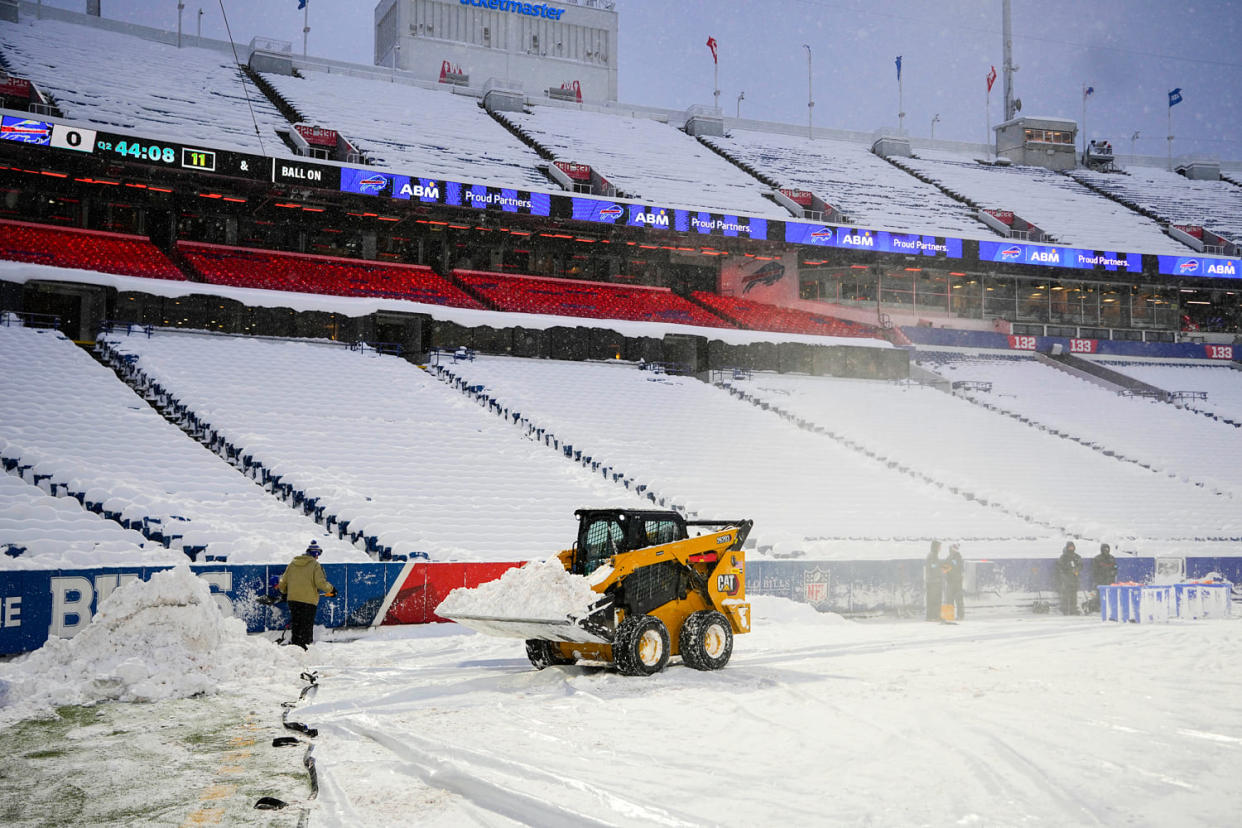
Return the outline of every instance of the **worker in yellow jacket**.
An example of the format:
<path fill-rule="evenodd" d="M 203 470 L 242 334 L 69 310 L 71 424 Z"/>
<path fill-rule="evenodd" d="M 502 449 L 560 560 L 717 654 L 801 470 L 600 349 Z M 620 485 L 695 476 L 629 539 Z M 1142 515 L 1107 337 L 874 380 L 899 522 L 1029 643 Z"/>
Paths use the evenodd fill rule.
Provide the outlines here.
<path fill-rule="evenodd" d="M 335 589 L 327 579 L 323 568 L 318 559 L 322 552 L 316 540 L 312 540 L 303 554 L 293 558 L 278 582 L 277 589 L 287 598 L 290 610 L 291 644 L 307 648 L 313 641 L 313 627 L 321 591 L 328 597 L 335 596 Z"/>

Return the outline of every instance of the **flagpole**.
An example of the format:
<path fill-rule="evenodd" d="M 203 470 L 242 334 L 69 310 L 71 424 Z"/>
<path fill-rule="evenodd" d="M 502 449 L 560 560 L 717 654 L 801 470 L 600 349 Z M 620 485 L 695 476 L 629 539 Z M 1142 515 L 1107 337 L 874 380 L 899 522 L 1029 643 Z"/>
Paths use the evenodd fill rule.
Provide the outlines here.
<path fill-rule="evenodd" d="M 1173 171 L 1172 160 L 1172 154 L 1171 150 L 1173 138 L 1172 121 L 1172 108 L 1173 104 L 1170 102 L 1168 109 L 1168 133 L 1167 137 L 1168 149 L 1168 170 Z"/>
<path fill-rule="evenodd" d="M 990 85 L 986 87 L 985 98 L 986 125 L 985 140 L 985 146 L 991 147 L 992 141 L 990 121 Z"/>
<path fill-rule="evenodd" d="M 898 135 L 905 135 L 904 126 L 904 118 L 905 114 L 904 109 L 903 86 L 900 62 L 898 65 L 899 103 L 899 124 Z"/>
<path fill-rule="evenodd" d="M 718 60 L 714 58 L 714 98 L 716 113 L 720 113 L 719 99 L 720 93 L 718 77 Z"/>
<path fill-rule="evenodd" d="M 1087 88 L 1084 83 L 1082 90 L 1082 154 L 1083 162 L 1085 165 L 1087 154 L 1086 148 L 1087 144 L 1086 113 Z"/>
<path fill-rule="evenodd" d="M 309 13 L 309 0 L 308 0 L 303 4 L 304 16 L 303 39 L 303 56 L 307 57 L 307 50 L 308 34 L 310 30 L 308 19 Z"/>

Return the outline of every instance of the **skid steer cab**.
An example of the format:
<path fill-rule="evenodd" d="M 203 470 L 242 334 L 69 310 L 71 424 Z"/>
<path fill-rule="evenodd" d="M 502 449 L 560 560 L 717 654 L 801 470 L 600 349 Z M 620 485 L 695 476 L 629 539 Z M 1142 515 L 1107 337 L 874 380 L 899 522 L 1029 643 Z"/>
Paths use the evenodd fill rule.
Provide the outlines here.
<path fill-rule="evenodd" d="M 649 675 L 663 670 L 672 656 L 680 656 L 684 665 L 704 671 L 723 668 L 731 657 L 734 635 L 750 631 L 750 606 L 746 601 L 744 543 L 753 523 L 749 520 L 688 520 L 674 511 L 611 509 L 579 509 L 578 542 L 557 556 L 570 573 L 585 576 L 600 598 L 584 615 L 551 624 L 518 618 L 510 630 L 491 629 L 492 633 L 525 637 L 528 658 L 537 669 L 585 660 L 613 662 L 624 675 Z"/>

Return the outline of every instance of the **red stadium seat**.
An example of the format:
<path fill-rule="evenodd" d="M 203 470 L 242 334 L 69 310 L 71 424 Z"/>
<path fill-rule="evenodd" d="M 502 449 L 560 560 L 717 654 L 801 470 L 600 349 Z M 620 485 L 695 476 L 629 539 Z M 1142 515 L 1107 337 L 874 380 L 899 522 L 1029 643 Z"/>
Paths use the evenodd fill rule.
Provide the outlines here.
<path fill-rule="evenodd" d="M 766 304 L 740 298 L 696 291 L 693 298 L 739 322 L 749 329 L 778 332 L 843 337 L 884 338 L 880 330 L 875 326 L 801 310 Z"/>
<path fill-rule="evenodd" d="M 135 235 L 57 227 L 0 219 L 0 258 L 11 260 L 124 275 L 171 280 L 184 280 L 185 276 L 149 239 Z"/>
<path fill-rule="evenodd" d="M 345 296 L 387 298 L 430 304 L 482 309 L 479 302 L 425 266 L 388 263 L 314 255 L 270 251 L 191 242 L 178 242 L 178 249 L 209 283 L 261 289 Z"/>
<path fill-rule="evenodd" d="M 598 283 L 579 280 L 501 274 L 492 272 L 465 270 L 455 270 L 452 275 L 500 310 L 529 313 L 591 318 L 659 322 L 711 327 L 733 327 L 732 325 L 666 288 Z"/>

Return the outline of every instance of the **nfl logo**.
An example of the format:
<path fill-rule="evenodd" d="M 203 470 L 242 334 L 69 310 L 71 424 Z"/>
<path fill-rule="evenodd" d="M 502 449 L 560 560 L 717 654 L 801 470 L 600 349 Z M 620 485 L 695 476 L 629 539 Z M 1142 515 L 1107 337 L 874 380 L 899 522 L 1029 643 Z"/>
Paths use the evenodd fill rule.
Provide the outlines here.
<path fill-rule="evenodd" d="M 806 602 L 820 609 L 827 605 L 829 598 L 829 574 L 817 568 L 809 572 L 804 573 L 804 592 Z"/>

